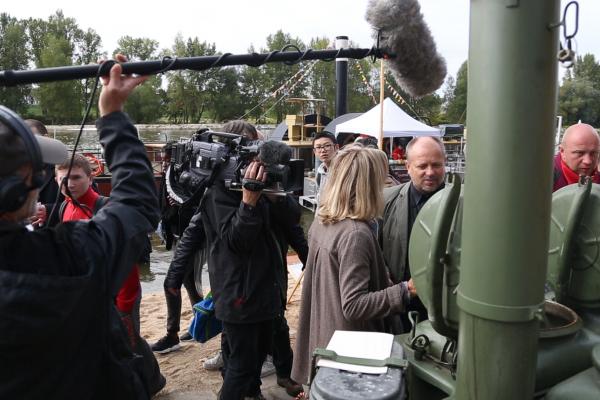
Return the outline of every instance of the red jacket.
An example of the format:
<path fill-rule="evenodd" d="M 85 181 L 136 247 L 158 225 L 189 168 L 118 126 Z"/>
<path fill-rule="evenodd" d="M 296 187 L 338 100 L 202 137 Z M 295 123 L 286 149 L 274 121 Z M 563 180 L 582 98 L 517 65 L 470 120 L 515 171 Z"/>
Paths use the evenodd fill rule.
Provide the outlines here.
<path fill-rule="evenodd" d="M 568 169 L 568 168 L 563 162 L 560 154 L 557 154 L 554 159 L 553 193 L 554 192 L 567 185 L 577 183 L 578 177 L 576 173 Z M 596 170 L 592 177 L 592 182 L 599 184 L 600 182 L 600 175 Z"/>
<path fill-rule="evenodd" d="M 139 268 L 137 264 L 134 264 L 133 268 L 120 289 L 115 300 L 118 310 L 124 313 L 130 313 L 134 307 L 137 297 L 141 294 L 141 289 L 139 277 Z M 99 195 L 90 186 L 86 192 L 78 200 L 82 207 L 74 205 L 72 198 L 66 197 L 66 204 L 62 218 L 62 222 L 73 221 L 77 220 L 90 219 L 93 213 Z"/>

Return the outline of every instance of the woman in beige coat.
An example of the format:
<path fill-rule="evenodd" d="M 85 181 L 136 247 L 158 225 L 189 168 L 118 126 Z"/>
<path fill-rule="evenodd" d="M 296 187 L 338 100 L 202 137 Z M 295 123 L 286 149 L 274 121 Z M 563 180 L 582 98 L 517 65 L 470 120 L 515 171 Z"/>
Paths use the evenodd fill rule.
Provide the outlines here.
<path fill-rule="evenodd" d="M 302 292 L 301 304 L 292 375 L 295 381 L 306 384 L 309 378 L 311 355 L 315 348 L 325 348 L 335 330 L 373 331 L 384 332 L 390 330 L 386 317 L 402 311 L 410 296 L 415 294 L 411 281 L 392 285 L 376 237 L 376 218 L 381 216 L 383 208 L 383 189 L 388 170 L 386 154 L 382 151 L 357 145 L 344 147 L 337 155 L 330 168 L 330 175 L 315 219 L 309 231 L 309 251 Z"/>

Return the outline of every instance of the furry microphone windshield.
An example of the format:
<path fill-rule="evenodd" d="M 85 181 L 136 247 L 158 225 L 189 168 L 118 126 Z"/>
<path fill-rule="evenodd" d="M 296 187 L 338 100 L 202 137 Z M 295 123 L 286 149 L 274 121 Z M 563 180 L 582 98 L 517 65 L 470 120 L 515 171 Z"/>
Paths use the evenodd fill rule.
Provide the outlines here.
<path fill-rule="evenodd" d="M 259 149 L 259 157 L 260 161 L 266 165 L 289 164 L 292 154 L 292 149 L 285 143 L 273 140 L 264 142 Z"/>
<path fill-rule="evenodd" d="M 384 52 L 393 56 L 387 62 L 393 76 L 405 92 L 414 97 L 422 97 L 435 91 L 443 84 L 446 73 L 446 64 L 444 59 L 438 54 L 435 43 L 420 11 L 420 6 L 418 0 L 370 0 L 367 7 L 366 19 L 377 31 L 381 31 L 379 46 Z"/>

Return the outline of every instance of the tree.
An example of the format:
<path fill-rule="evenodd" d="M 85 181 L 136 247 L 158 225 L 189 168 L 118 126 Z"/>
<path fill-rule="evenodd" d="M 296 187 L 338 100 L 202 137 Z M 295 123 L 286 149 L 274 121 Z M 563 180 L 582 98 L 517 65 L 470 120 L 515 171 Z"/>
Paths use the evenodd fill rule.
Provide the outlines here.
<path fill-rule="evenodd" d="M 132 92 L 125 105 L 125 110 L 133 120 L 138 123 L 150 123 L 157 122 L 161 116 L 161 98 L 159 94 L 162 81 L 161 76 L 155 75 L 149 78 L 143 85 Z M 119 53 L 124 55 L 130 60 L 137 60 L 142 61 L 158 57 L 157 56 L 158 41 L 146 38 L 133 38 L 130 36 L 124 36 L 119 39 L 114 54 Z"/>
<path fill-rule="evenodd" d="M 221 68 L 216 71 L 213 77 L 209 82 L 210 101 L 212 114 L 214 121 L 222 121 L 236 119 L 239 115 L 240 110 L 242 106 L 240 90 L 238 83 L 239 78 L 237 69 L 231 66 L 227 68 Z"/>
<path fill-rule="evenodd" d="M 593 83 L 585 79 L 571 79 L 564 82 L 559 91 L 559 114 L 563 116 L 565 124 L 573 124 L 581 121 L 596 126 L 600 125 L 600 91 L 594 87 Z"/>
<path fill-rule="evenodd" d="M 597 127 L 600 123 L 600 66 L 592 53 L 577 57 L 572 70 L 568 70 L 559 91 L 559 101 L 558 108 L 559 114 L 563 116 L 566 124 L 576 124 L 579 120 Z"/>
<path fill-rule="evenodd" d="M 375 69 L 370 61 L 364 59 L 360 60 L 354 60 L 349 60 L 348 85 L 348 112 L 364 112 L 374 106 L 370 91 L 375 89 L 372 82 Z M 375 96 L 377 103 L 379 102 L 378 93 L 380 92 L 372 92 Z M 353 44 L 351 42 L 351 47 L 358 47 Z M 379 75 L 377 73 L 377 82 Z"/>
<path fill-rule="evenodd" d="M 468 68 L 467 60 L 461 66 L 457 74 L 455 84 L 452 92 L 446 94 L 444 107 L 446 112 L 445 118 L 448 122 L 457 123 L 466 123 L 467 113 L 466 109 L 467 105 L 467 90 Z M 451 88 L 447 87 L 447 92 Z"/>
<path fill-rule="evenodd" d="M 100 53 L 101 39 L 99 35 L 93 29 L 89 29 L 83 33 L 81 40 L 78 44 L 78 49 L 76 55 L 75 53 L 76 64 L 84 65 L 94 63 L 104 55 Z M 94 79 L 87 79 L 82 86 L 82 97 L 85 105 L 89 102 L 93 88 L 96 83 Z M 99 115 L 97 107 L 95 109 L 96 113 L 96 117 Z"/>
<path fill-rule="evenodd" d="M 141 61 L 150 59 L 156 56 L 156 51 L 158 47 L 158 41 L 147 38 L 134 38 L 130 36 L 124 36 L 118 39 L 116 50 L 114 50 L 113 55 L 119 53 L 124 55 L 131 61 L 139 60 Z"/>
<path fill-rule="evenodd" d="M 330 62 L 316 61 L 312 69 L 311 73 L 307 79 L 308 87 L 308 95 L 313 98 L 321 98 L 325 100 L 324 109 L 320 112 L 329 116 L 333 116 L 335 108 L 335 103 L 336 89 L 335 84 L 336 80 L 335 69 L 335 62 Z M 316 50 L 322 50 L 330 48 L 330 40 L 324 37 L 322 38 L 312 38 L 309 44 L 309 48 Z"/>
<path fill-rule="evenodd" d="M 244 117 L 244 119 L 253 119 L 256 123 L 260 122 L 260 118 L 265 110 L 270 104 L 269 100 L 270 96 L 269 87 L 265 70 L 265 66 L 254 67 L 248 66 L 242 66 L 239 71 L 240 87 L 240 99 L 242 107 L 239 113 L 238 117 Z M 248 53 L 254 53 L 256 49 L 252 46 L 248 49 Z"/>
<path fill-rule="evenodd" d="M 61 82 L 41 84 L 36 92 L 39 103 L 44 119 L 48 120 L 55 124 L 58 123 L 71 123 L 80 122 L 82 105 L 80 100 L 81 86 L 79 81 L 65 81 Z M 47 46 L 40 54 L 39 67 L 65 66 L 72 65 L 71 52 L 71 44 L 66 38 L 60 38 L 51 34 L 46 38 Z"/>
<path fill-rule="evenodd" d="M 169 120 L 173 122 L 186 123 L 199 123 L 207 109 L 212 109 L 211 99 L 212 95 L 211 90 L 219 85 L 210 83 L 216 78 L 218 70 L 213 69 L 205 71 L 176 71 L 170 72 L 167 78 L 168 86 L 166 93 L 166 113 Z M 216 48 L 214 43 L 201 42 L 197 37 L 184 40 L 182 36 L 178 35 L 172 48 L 169 53 L 173 56 L 184 57 L 211 56 L 216 54 Z"/>
<path fill-rule="evenodd" d="M 57 10 L 55 14 L 51 15 L 47 21 L 36 19 L 28 19 L 27 26 L 33 56 L 33 60 L 38 68 L 73 65 L 76 58 L 75 51 L 83 39 L 84 33 L 77 25 L 75 19 L 65 17 L 61 10 Z M 33 92 L 42 112 L 42 119 L 56 123 L 79 123 L 81 117 L 83 88 L 80 81 L 71 80 L 62 82 L 41 84 L 38 89 Z"/>
<path fill-rule="evenodd" d="M 282 94 L 278 98 L 279 102 L 275 104 L 271 104 L 272 107 L 271 112 L 273 117 L 277 123 L 281 122 L 286 111 L 286 105 L 281 96 L 290 97 L 302 97 L 306 87 L 307 83 L 296 81 L 293 82 L 289 80 L 298 72 L 301 67 L 299 64 L 288 65 L 280 63 L 268 63 L 264 68 L 267 83 L 270 85 L 268 92 L 271 93 L 282 85 L 287 83 L 286 88 Z M 263 52 L 268 52 L 277 50 L 281 50 L 288 45 L 293 45 L 302 50 L 305 46 L 299 38 L 292 38 L 291 35 L 279 30 L 274 34 L 267 36 L 267 49 Z"/>
<path fill-rule="evenodd" d="M 25 24 L 9 16 L 3 12 L 0 16 L 0 64 L 3 69 L 12 69 L 19 70 L 27 68 L 29 52 Z M 20 85 L 15 87 L 0 87 L 0 103 L 12 109 L 21 115 L 26 112 L 28 103 L 27 99 L 31 92 L 30 86 Z"/>
<path fill-rule="evenodd" d="M 586 54 L 583 56 L 578 56 L 573 66 L 573 78 L 579 80 L 585 80 L 590 83 L 596 89 L 600 89 L 600 64 L 596 60 L 594 54 Z"/>

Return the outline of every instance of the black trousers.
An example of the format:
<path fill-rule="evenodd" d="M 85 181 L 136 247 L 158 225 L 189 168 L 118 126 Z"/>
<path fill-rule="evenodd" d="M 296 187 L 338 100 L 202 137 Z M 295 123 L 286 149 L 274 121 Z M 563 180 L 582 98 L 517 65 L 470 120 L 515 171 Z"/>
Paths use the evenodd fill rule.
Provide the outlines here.
<path fill-rule="evenodd" d="M 293 361 L 293 352 L 290 344 L 289 327 L 284 316 L 276 317 L 273 323 L 273 341 L 271 349 L 272 349 L 273 363 L 275 367 L 277 376 L 281 378 L 290 378 Z"/>
<path fill-rule="evenodd" d="M 261 383 L 260 376 L 261 368 L 267 354 L 271 348 L 273 333 L 273 319 L 254 323 L 245 323 L 239 324 L 223 322 L 222 354 L 224 359 L 224 380 L 220 400 L 239 400 L 247 396 L 251 397 L 259 394 Z"/>
<path fill-rule="evenodd" d="M 164 283 L 164 289 L 167 306 L 167 333 L 177 334 L 180 330 L 180 323 L 182 303 L 181 292 L 182 283 L 188 294 L 189 299 L 192 306 L 202 300 L 202 295 L 197 293 L 194 272 L 195 260 L 186 264 L 185 269 L 180 269 L 169 267 Z M 168 289 L 177 289 L 173 291 Z"/>

